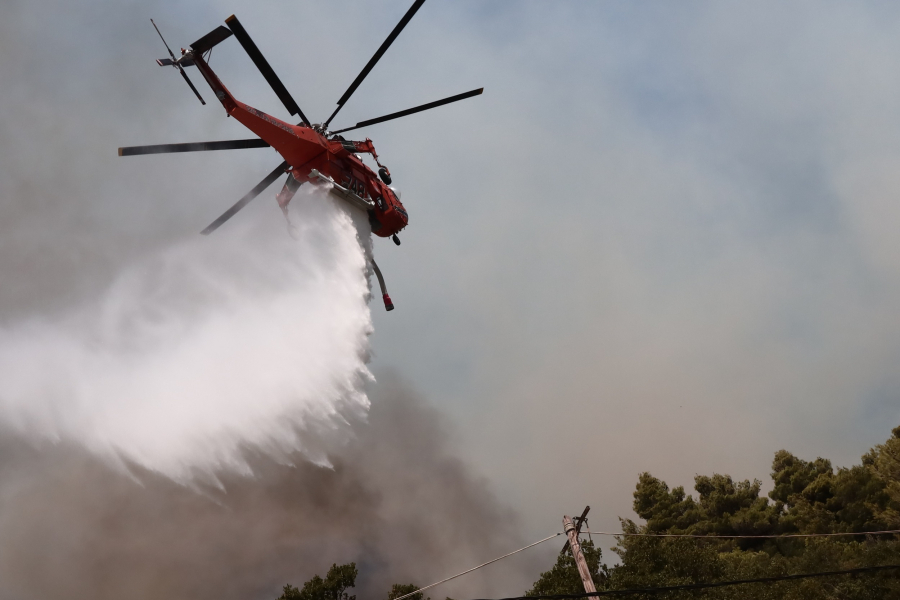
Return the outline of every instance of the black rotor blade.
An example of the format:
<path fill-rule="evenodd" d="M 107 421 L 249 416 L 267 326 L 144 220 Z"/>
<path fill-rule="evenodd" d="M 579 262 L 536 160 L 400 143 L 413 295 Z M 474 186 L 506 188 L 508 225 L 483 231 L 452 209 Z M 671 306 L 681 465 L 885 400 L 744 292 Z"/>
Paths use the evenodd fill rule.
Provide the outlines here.
<path fill-rule="evenodd" d="M 152 17 L 150 20 L 162 41 L 163 41 L 164 45 L 169 53 L 173 62 L 177 59 L 176 58 L 173 52 L 168 46 L 161 33 L 159 29 L 156 25 Z"/>
<path fill-rule="evenodd" d="M 170 55 L 172 63 L 179 71 L 181 75 L 203 105 L 206 104 L 202 97 L 192 83 L 185 72 L 181 65 L 177 64 L 177 60 L 174 54 L 164 39 L 159 29 L 151 18 L 151 22 L 165 46 Z M 164 62 L 160 60 L 156 60 L 160 66 L 164 66 Z"/>
<path fill-rule="evenodd" d="M 284 173 L 288 165 L 287 161 L 284 161 L 249 192 L 236 203 L 201 232 L 204 236 L 213 232 L 267 188 Z"/>
<path fill-rule="evenodd" d="M 184 70 L 181 66 L 176 64 L 181 75 L 200 101 L 202 105 L 206 105 L 206 104 L 202 97 L 189 78 Z"/>
<path fill-rule="evenodd" d="M 338 106 L 333 113 L 324 124 L 326 128 L 338 112 L 362 82 L 375 65 L 395 40 L 422 5 L 424 4 L 425 0 L 416 0 L 414 3 L 384 42 L 343 95 L 337 102 Z"/>
<path fill-rule="evenodd" d="M 274 91 L 291 115 L 299 115 L 303 122 L 309 127 L 310 123 L 260 51 L 236 17 L 233 15 L 224 20 Z"/>
<path fill-rule="evenodd" d="M 231 30 L 223 26 L 219 26 L 214 30 L 193 43 L 191 45 L 191 49 L 197 54 L 202 54 L 229 37 L 234 33 Z"/>
<path fill-rule="evenodd" d="M 482 94 L 484 87 L 471 91 L 453 96 L 440 100 L 373 119 L 360 122 L 351 127 L 331 132 L 333 134 L 337 134 L 367 126 L 399 118 L 462 100 Z"/>
<path fill-rule="evenodd" d="M 118 148 L 119 156 L 129 156 L 155 154 L 221 150 L 270 147 L 269 143 L 257 138 L 253 139 L 215 141 L 188 143 L 166 144 L 125 147 Z"/>

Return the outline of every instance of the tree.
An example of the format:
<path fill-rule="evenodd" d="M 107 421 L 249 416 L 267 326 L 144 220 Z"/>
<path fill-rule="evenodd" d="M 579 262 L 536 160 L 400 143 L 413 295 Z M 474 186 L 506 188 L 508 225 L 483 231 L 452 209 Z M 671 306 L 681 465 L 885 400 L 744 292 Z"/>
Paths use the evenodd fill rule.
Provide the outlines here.
<path fill-rule="evenodd" d="M 299 589 L 289 584 L 285 585 L 282 594 L 277 600 L 356 600 L 356 596 L 347 594 L 346 590 L 355 586 L 355 582 L 358 572 L 355 561 L 344 565 L 333 564 L 323 580 L 319 575 L 315 575 Z"/>
<path fill-rule="evenodd" d="M 524 594 L 527 596 L 582 593 L 584 589 L 577 565 L 570 552 L 558 555 L 556 564 L 548 571 L 543 573 L 531 589 Z M 598 586 L 606 577 L 605 567 L 601 568 L 601 550 L 595 547 L 592 541 L 582 541 L 581 547 L 592 578 Z"/>
<path fill-rule="evenodd" d="M 761 481 L 736 481 L 724 474 L 699 475 L 694 478 L 695 495 L 688 495 L 682 487 L 672 488 L 649 473 L 640 474 L 633 496 L 633 509 L 643 523 L 622 519 L 622 531 L 631 534 L 760 535 L 861 532 L 900 528 L 900 426 L 889 440 L 867 452 L 857 466 L 835 469 L 827 459 L 804 460 L 783 449 L 775 453 L 771 475 L 774 487 L 767 497 L 760 494 Z M 622 536 L 614 549 L 622 562 L 612 567 L 602 566 L 598 549 L 589 561 L 598 589 L 616 590 L 744 579 L 900 563 L 900 536 L 858 536 L 734 540 Z M 895 570 L 850 577 L 833 577 L 668 593 L 666 599 L 699 598 L 710 600 L 900 600 L 900 581 Z M 581 582 L 573 559 L 561 555 L 552 569 L 544 573 L 526 594 L 532 596 L 582 592 Z"/>
<path fill-rule="evenodd" d="M 874 510 L 880 521 L 890 528 L 900 528 L 900 426 L 893 429 L 891 438 L 885 444 L 877 446 L 872 452 L 870 458 L 870 467 L 883 487 L 885 497 L 883 503 L 875 506 Z"/>
<path fill-rule="evenodd" d="M 387 600 L 395 600 L 395 599 L 417 591 L 420 588 L 414 584 L 393 584 L 388 596 Z M 432 600 L 429 598 L 424 598 L 424 593 L 420 592 L 408 597 L 406 600 Z"/>

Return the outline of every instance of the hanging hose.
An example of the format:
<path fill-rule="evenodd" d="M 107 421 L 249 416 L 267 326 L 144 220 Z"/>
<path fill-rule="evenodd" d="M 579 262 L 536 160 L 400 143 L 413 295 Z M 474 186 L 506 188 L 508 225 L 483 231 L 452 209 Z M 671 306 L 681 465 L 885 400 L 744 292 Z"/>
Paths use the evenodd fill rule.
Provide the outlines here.
<path fill-rule="evenodd" d="M 371 257 L 371 264 L 378 280 L 386 310 L 390 311 L 394 309 L 394 306 L 390 297 L 387 291 L 383 276 L 376 262 Z"/>

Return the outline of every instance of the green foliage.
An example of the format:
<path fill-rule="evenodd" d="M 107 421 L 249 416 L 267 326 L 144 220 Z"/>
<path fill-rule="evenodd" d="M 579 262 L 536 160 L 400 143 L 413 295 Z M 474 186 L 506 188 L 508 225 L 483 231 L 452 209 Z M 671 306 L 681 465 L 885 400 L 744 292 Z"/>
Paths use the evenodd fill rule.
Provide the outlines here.
<path fill-rule="evenodd" d="M 558 556 L 557 561 L 550 571 L 542 573 L 540 577 L 531 590 L 527 591 L 525 595 L 530 596 L 579 593 L 585 591 L 575 561 L 570 552 Z M 605 570 L 601 570 L 601 550 L 595 547 L 591 540 L 580 543 L 590 572 L 595 582 L 605 580 L 606 575 Z"/>
<path fill-rule="evenodd" d="M 622 532 L 712 535 L 769 535 L 860 532 L 900 528 L 900 426 L 890 439 L 864 455 L 859 465 L 835 470 L 829 460 L 819 458 L 807 462 L 782 449 L 775 454 L 771 475 L 774 487 L 767 497 L 760 495 L 761 481 L 735 481 L 728 475 L 696 476 L 694 482 L 695 496 L 686 494 L 683 487 L 672 488 L 647 472 L 640 475 L 634 494 L 634 510 L 644 524 L 622 519 Z M 755 578 L 900 563 L 900 538 L 896 536 L 862 536 L 734 540 L 639 537 L 622 536 L 614 550 L 620 558 L 621 564 L 608 568 L 600 563 L 599 549 L 593 556 L 592 570 L 598 589 L 624 589 Z M 752 600 L 900 600 L 900 572 L 887 571 L 872 574 L 791 581 L 667 593 L 667 599 Z M 584 591 L 573 559 L 565 555 L 525 593 L 531 596 Z"/>
<path fill-rule="evenodd" d="M 728 475 L 695 476 L 695 489 L 699 493 L 696 501 L 690 496 L 686 496 L 682 487 L 677 487 L 670 492 L 667 484 L 644 472 L 640 477 L 634 496 L 634 511 L 647 522 L 644 532 L 653 533 L 659 532 L 702 535 L 765 535 L 773 533 L 777 526 L 779 507 L 771 504 L 764 498 L 759 497 L 761 482 L 757 480 L 736 483 Z"/>
<path fill-rule="evenodd" d="M 890 529 L 900 528 L 900 426 L 892 431 L 893 437 L 884 444 L 878 446 L 873 450 L 871 458 L 871 469 L 882 484 L 886 498 L 884 503 L 876 506 L 874 510 L 880 522 L 884 523 Z"/>
<path fill-rule="evenodd" d="M 343 565 L 332 564 L 324 579 L 316 574 L 299 589 L 289 584 L 285 585 L 282 594 L 277 600 L 356 600 L 356 595 L 347 595 L 346 590 L 355 586 L 355 582 L 358 572 L 355 562 Z"/>
<path fill-rule="evenodd" d="M 391 591 L 388 594 L 388 600 L 393 600 L 402 596 L 406 596 L 406 594 L 411 594 L 420 588 L 418 586 L 412 583 L 396 583 L 391 587 Z M 431 598 L 425 598 L 424 592 L 420 592 L 409 597 L 405 600 L 431 600 Z"/>
<path fill-rule="evenodd" d="M 394 584 L 388 594 L 387 600 L 395 600 L 395 599 L 417 591 L 419 587 L 413 584 Z M 420 592 L 408 597 L 406 600 L 431 600 L 430 597 L 425 599 L 424 593 Z"/>

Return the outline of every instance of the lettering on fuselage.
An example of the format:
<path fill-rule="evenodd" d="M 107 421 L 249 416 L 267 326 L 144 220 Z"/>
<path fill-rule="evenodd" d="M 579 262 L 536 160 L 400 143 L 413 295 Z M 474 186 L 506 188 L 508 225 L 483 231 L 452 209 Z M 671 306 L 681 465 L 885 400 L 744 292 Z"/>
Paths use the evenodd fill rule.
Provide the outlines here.
<path fill-rule="evenodd" d="M 276 126 L 295 136 L 297 135 L 292 128 L 288 125 L 275 119 L 267 114 L 253 107 L 247 106 L 248 113 L 249 112 L 271 124 Z"/>

